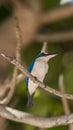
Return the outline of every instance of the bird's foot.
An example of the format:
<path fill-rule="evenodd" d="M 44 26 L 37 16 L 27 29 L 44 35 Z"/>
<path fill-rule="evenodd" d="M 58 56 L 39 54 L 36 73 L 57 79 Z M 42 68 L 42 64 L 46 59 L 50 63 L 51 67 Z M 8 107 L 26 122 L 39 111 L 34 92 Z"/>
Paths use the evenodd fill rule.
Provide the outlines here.
<path fill-rule="evenodd" d="M 38 77 L 34 76 L 35 80 L 37 80 L 37 78 Z"/>
<path fill-rule="evenodd" d="M 46 85 L 44 85 L 44 88 L 46 88 Z"/>

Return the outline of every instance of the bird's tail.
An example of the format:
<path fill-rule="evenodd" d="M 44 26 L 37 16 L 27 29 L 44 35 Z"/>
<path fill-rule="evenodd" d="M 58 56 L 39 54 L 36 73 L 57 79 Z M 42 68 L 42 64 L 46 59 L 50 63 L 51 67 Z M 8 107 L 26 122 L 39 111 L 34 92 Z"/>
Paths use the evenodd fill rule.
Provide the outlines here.
<path fill-rule="evenodd" d="M 27 105 L 28 107 L 32 107 L 33 105 L 34 99 L 33 95 L 34 97 L 34 94 L 30 95 L 28 95 L 28 101 Z"/>

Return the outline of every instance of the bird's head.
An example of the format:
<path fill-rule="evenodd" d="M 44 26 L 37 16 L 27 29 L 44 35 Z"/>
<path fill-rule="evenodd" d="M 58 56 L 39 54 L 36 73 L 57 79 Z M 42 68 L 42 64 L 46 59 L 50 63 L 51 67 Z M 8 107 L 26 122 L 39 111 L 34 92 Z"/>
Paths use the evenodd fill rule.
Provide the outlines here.
<path fill-rule="evenodd" d="M 36 58 L 38 60 L 42 60 L 46 62 L 47 62 L 52 58 L 56 56 L 58 54 L 52 53 L 50 53 L 42 52 L 38 54 Z"/>

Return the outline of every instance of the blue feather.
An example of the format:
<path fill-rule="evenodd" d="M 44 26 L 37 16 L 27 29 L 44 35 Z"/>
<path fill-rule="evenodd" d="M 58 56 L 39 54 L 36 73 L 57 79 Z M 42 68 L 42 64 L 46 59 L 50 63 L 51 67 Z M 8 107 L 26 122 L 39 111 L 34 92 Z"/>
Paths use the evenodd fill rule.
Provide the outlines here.
<path fill-rule="evenodd" d="M 35 62 L 35 59 L 30 65 L 28 68 L 28 72 L 30 72 L 30 74 L 32 70 Z M 26 78 L 26 87 L 28 87 L 28 82 L 29 78 L 27 76 Z"/>
<path fill-rule="evenodd" d="M 42 53 L 39 53 L 36 58 L 30 65 L 28 68 L 28 72 L 32 73 L 31 72 L 32 70 L 35 62 L 37 58 L 41 57 L 42 55 Z M 28 83 L 29 79 L 30 78 L 26 77 L 26 86 L 28 89 Z"/>
<path fill-rule="evenodd" d="M 39 53 L 36 58 L 42 57 L 42 53 Z"/>

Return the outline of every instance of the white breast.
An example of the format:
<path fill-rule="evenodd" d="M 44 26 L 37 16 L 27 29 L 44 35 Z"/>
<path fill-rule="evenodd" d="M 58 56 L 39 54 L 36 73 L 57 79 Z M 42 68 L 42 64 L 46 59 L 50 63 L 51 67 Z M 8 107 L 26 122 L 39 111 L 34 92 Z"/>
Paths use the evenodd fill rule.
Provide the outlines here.
<path fill-rule="evenodd" d="M 45 62 L 41 60 L 39 60 L 35 62 L 33 69 L 31 73 L 32 75 L 36 77 L 39 81 L 43 82 L 44 79 L 46 74 L 48 71 L 48 63 Z M 28 88 L 30 96 L 32 94 L 33 94 L 38 86 L 38 85 L 33 82 L 33 81 L 29 79 Z"/>
<path fill-rule="evenodd" d="M 37 60 L 39 61 L 36 61 L 33 69 L 31 73 L 33 75 L 36 77 L 38 77 L 36 78 L 42 82 L 44 80 L 45 76 L 48 71 L 48 64 L 45 62 L 41 60 Z"/>

